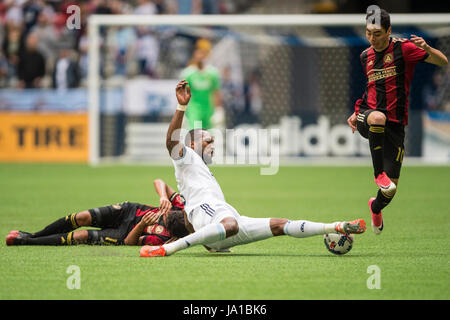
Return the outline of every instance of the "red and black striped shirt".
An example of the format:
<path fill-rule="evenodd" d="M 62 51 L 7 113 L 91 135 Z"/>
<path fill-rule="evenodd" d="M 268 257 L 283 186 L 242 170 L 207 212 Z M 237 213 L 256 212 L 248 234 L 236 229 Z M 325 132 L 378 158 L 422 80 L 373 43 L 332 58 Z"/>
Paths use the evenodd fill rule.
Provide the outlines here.
<path fill-rule="evenodd" d="M 368 81 L 365 92 L 362 98 L 357 100 L 355 104 L 355 113 L 357 114 L 368 109 L 375 109 L 384 113 L 390 121 L 406 125 L 408 124 L 408 98 L 410 87 L 415 65 L 419 62 L 424 60 L 428 57 L 428 53 L 407 39 L 390 38 L 389 46 L 384 50 L 379 53 L 371 47 L 364 50 L 360 56 L 362 66 Z"/>

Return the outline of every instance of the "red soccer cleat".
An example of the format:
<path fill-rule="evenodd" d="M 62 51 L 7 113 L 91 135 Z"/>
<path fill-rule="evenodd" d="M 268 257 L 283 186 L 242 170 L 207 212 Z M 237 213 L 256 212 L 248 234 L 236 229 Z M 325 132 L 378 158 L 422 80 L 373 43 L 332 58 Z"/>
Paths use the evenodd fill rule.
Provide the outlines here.
<path fill-rule="evenodd" d="M 366 224 L 364 220 L 362 219 L 357 219 L 353 221 L 345 221 L 337 224 L 335 228 L 335 231 L 342 234 L 360 234 L 366 231 Z"/>
<path fill-rule="evenodd" d="M 146 245 L 140 248 L 140 257 L 151 257 L 166 256 L 166 252 L 164 248 L 161 246 L 152 246 Z"/>
<path fill-rule="evenodd" d="M 375 182 L 380 189 L 384 196 L 388 197 L 386 198 L 391 198 L 395 195 L 396 191 L 396 185 L 390 179 L 386 174 L 385 172 L 384 172 L 375 177 Z"/>
<path fill-rule="evenodd" d="M 6 237 L 6 244 L 7 246 L 16 245 L 18 244 L 17 241 L 15 241 L 19 236 L 19 231 L 15 230 L 11 231 L 10 232 Z"/>
<path fill-rule="evenodd" d="M 378 215 L 372 212 L 371 206 L 375 198 L 370 198 L 369 201 L 369 208 L 371 215 L 371 224 L 373 232 L 377 235 L 378 235 L 383 231 L 384 225 L 381 210 Z"/>

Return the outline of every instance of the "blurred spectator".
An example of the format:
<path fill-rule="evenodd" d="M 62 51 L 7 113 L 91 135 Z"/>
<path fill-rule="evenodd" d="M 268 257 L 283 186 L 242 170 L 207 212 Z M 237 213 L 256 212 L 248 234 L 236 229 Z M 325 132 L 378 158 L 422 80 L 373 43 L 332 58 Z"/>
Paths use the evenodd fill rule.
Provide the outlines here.
<path fill-rule="evenodd" d="M 151 27 L 140 26 L 135 28 L 137 37 L 135 48 L 135 55 L 138 65 L 138 73 L 152 77 L 156 77 L 156 66 L 159 54 L 159 42 L 157 38 L 154 34 Z M 158 13 L 158 8 L 151 0 L 137 0 L 137 6 L 133 12 L 134 14 L 143 15 L 152 15 Z"/>
<path fill-rule="evenodd" d="M 142 27 L 138 27 L 138 37 L 136 45 L 136 58 L 138 62 L 139 66 L 139 73 L 147 75 L 151 77 L 156 77 L 156 65 L 158 60 L 159 52 L 159 42 L 155 35 L 148 28 Z"/>
<path fill-rule="evenodd" d="M 263 107 L 262 98 L 262 92 L 260 82 L 260 72 L 257 70 L 255 70 L 251 73 L 248 86 L 248 93 L 247 91 L 249 102 L 249 109 L 252 114 L 258 117 L 261 112 Z"/>
<path fill-rule="evenodd" d="M 132 63 L 132 58 L 135 51 L 135 46 L 137 38 L 135 30 L 133 27 L 122 27 L 117 30 L 115 36 L 116 58 L 115 73 L 119 75 L 126 75 L 130 73 L 128 69 Z"/>
<path fill-rule="evenodd" d="M 95 9 L 94 13 L 97 14 L 112 14 L 113 12 L 107 0 L 95 0 L 94 3 L 96 8 Z"/>
<path fill-rule="evenodd" d="M 5 20 L 6 24 L 11 23 L 17 26 L 22 25 L 23 21 L 23 6 L 26 2 L 28 0 L 6 0 L 4 5 L 5 5 L 7 11 L 5 16 Z"/>
<path fill-rule="evenodd" d="M 20 53 L 17 71 L 19 82 L 19 88 L 39 88 L 41 84 L 41 81 L 45 74 L 45 61 L 44 57 L 37 49 L 39 39 L 36 34 L 30 33 L 26 39 L 26 45 L 24 50 Z"/>
<path fill-rule="evenodd" d="M 201 14 L 202 12 L 202 0 L 168 0 L 168 10 L 170 14 Z"/>
<path fill-rule="evenodd" d="M 111 0 L 107 2 L 109 3 L 109 4 L 113 14 L 132 14 L 134 9 L 133 8 L 127 1 L 121 0 Z"/>
<path fill-rule="evenodd" d="M 38 21 L 38 17 L 40 13 L 44 8 L 45 4 L 45 2 L 41 0 L 29 0 L 24 3 L 23 8 L 23 19 L 25 30 L 24 28 L 25 35 L 27 35 Z"/>
<path fill-rule="evenodd" d="M 223 106 L 226 112 L 226 121 L 227 127 L 234 127 L 238 122 L 243 110 L 242 99 L 242 91 L 241 86 L 237 85 L 235 81 L 233 81 L 231 73 L 231 66 L 226 66 L 222 71 L 222 94 Z"/>
<path fill-rule="evenodd" d="M 219 1 L 217 0 L 202 0 L 202 13 L 205 14 L 219 14 Z"/>
<path fill-rule="evenodd" d="M 80 81 L 80 72 L 78 64 L 76 60 L 75 54 L 68 45 L 62 45 L 59 51 L 59 56 L 55 63 L 55 66 L 52 78 L 53 87 L 60 90 L 64 90 L 69 88 L 73 88 L 77 87 Z"/>
<path fill-rule="evenodd" d="M 54 63 L 58 41 L 56 29 L 50 22 L 52 15 L 51 11 L 42 10 L 38 17 L 37 23 L 31 30 L 31 32 L 37 35 L 39 39 L 38 47 L 38 51 L 42 53 L 49 67 L 52 67 Z"/>
<path fill-rule="evenodd" d="M 85 34 L 80 37 L 78 44 L 79 61 L 79 65 L 80 73 L 81 78 L 86 78 L 88 74 L 88 38 L 86 34 Z"/>
<path fill-rule="evenodd" d="M 0 53 L 0 88 L 3 88 L 8 86 L 8 62 L 1 52 Z"/>
<path fill-rule="evenodd" d="M 249 78 L 244 87 L 245 101 L 245 106 L 242 114 L 240 118 L 243 122 L 252 123 L 258 121 L 261 112 L 263 107 L 262 92 L 260 82 L 260 74 L 258 70 L 253 70 L 250 75 Z"/>
<path fill-rule="evenodd" d="M 8 64 L 8 76 L 12 78 L 16 76 L 17 72 L 17 68 L 19 61 L 19 55 L 23 50 L 24 43 L 21 24 L 17 24 L 11 21 L 5 25 L 5 33 L 2 45 L 3 54 Z"/>
<path fill-rule="evenodd" d="M 158 14 L 162 14 L 165 13 L 166 9 L 166 1 L 164 0 L 153 0 L 154 3 L 156 7 L 156 10 Z"/>
<path fill-rule="evenodd" d="M 137 1 L 138 5 L 134 11 L 133 13 L 136 14 L 157 14 L 158 12 L 156 5 L 151 1 L 149 0 L 139 0 Z"/>
<path fill-rule="evenodd" d="M 432 78 L 432 82 L 425 85 L 424 90 L 424 98 L 427 110 L 434 111 L 441 111 L 446 109 L 446 105 L 450 103 L 448 100 L 448 91 L 450 88 L 450 77 L 449 68 L 446 68 L 446 70 L 438 70 L 434 73 Z"/>

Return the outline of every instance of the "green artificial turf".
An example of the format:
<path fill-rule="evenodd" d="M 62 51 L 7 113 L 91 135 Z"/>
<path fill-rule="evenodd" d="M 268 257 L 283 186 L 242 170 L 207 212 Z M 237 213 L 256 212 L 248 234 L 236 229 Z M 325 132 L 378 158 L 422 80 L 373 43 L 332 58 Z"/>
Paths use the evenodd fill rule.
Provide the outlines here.
<path fill-rule="evenodd" d="M 368 224 L 367 233 L 356 236 L 352 251 L 344 256 L 334 256 L 325 249 L 322 236 L 300 239 L 284 236 L 233 248 L 232 254 L 211 254 L 199 246 L 162 258 L 139 258 L 139 247 L 79 246 L 66 247 L 22 246 L 6 246 L 4 240 L 0 245 L 0 299 L 221 299 L 234 300 L 251 299 L 450 299 L 449 241 L 450 229 L 450 167 L 404 167 L 397 194 L 390 206 L 384 210 L 385 229 L 379 237 L 371 232 L 367 200 L 377 192 L 370 167 L 306 167 L 281 167 L 276 175 L 263 177 L 257 167 L 211 167 L 227 199 L 241 214 L 254 217 L 279 217 L 325 222 L 364 218 Z M 161 178 L 171 185 L 176 187 L 172 167 L 132 166 L 106 166 L 93 168 L 86 165 L 26 164 L 0 164 L 0 235 L 6 236 L 10 230 L 17 229 L 33 232 L 67 214 L 95 207 L 127 201 L 158 205 L 159 201 L 152 184 L 153 179 Z M 72 275 L 66 271 L 73 265 L 80 270 L 80 289 L 69 289 L 66 282 Z M 371 266 L 378 266 L 380 289 L 369 289 L 366 282 L 372 283 Z"/>

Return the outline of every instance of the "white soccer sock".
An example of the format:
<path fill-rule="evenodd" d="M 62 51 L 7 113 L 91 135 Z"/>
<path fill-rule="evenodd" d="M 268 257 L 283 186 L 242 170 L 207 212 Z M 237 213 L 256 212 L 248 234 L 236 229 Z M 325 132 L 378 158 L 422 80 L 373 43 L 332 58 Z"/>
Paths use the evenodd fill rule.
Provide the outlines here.
<path fill-rule="evenodd" d="M 312 222 L 303 220 L 299 220 L 293 221 L 289 220 L 284 227 L 284 232 L 286 235 L 298 238 L 308 237 L 328 233 L 336 233 L 335 228 L 336 223 L 328 224 Z"/>
<path fill-rule="evenodd" d="M 163 245 L 167 255 L 170 255 L 180 250 L 186 249 L 191 246 L 210 243 L 222 240 L 226 238 L 226 232 L 224 226 L 220 223 L 214 223 L 205 226 L 195 232 L 177 240 L 171 243 Z"/>

